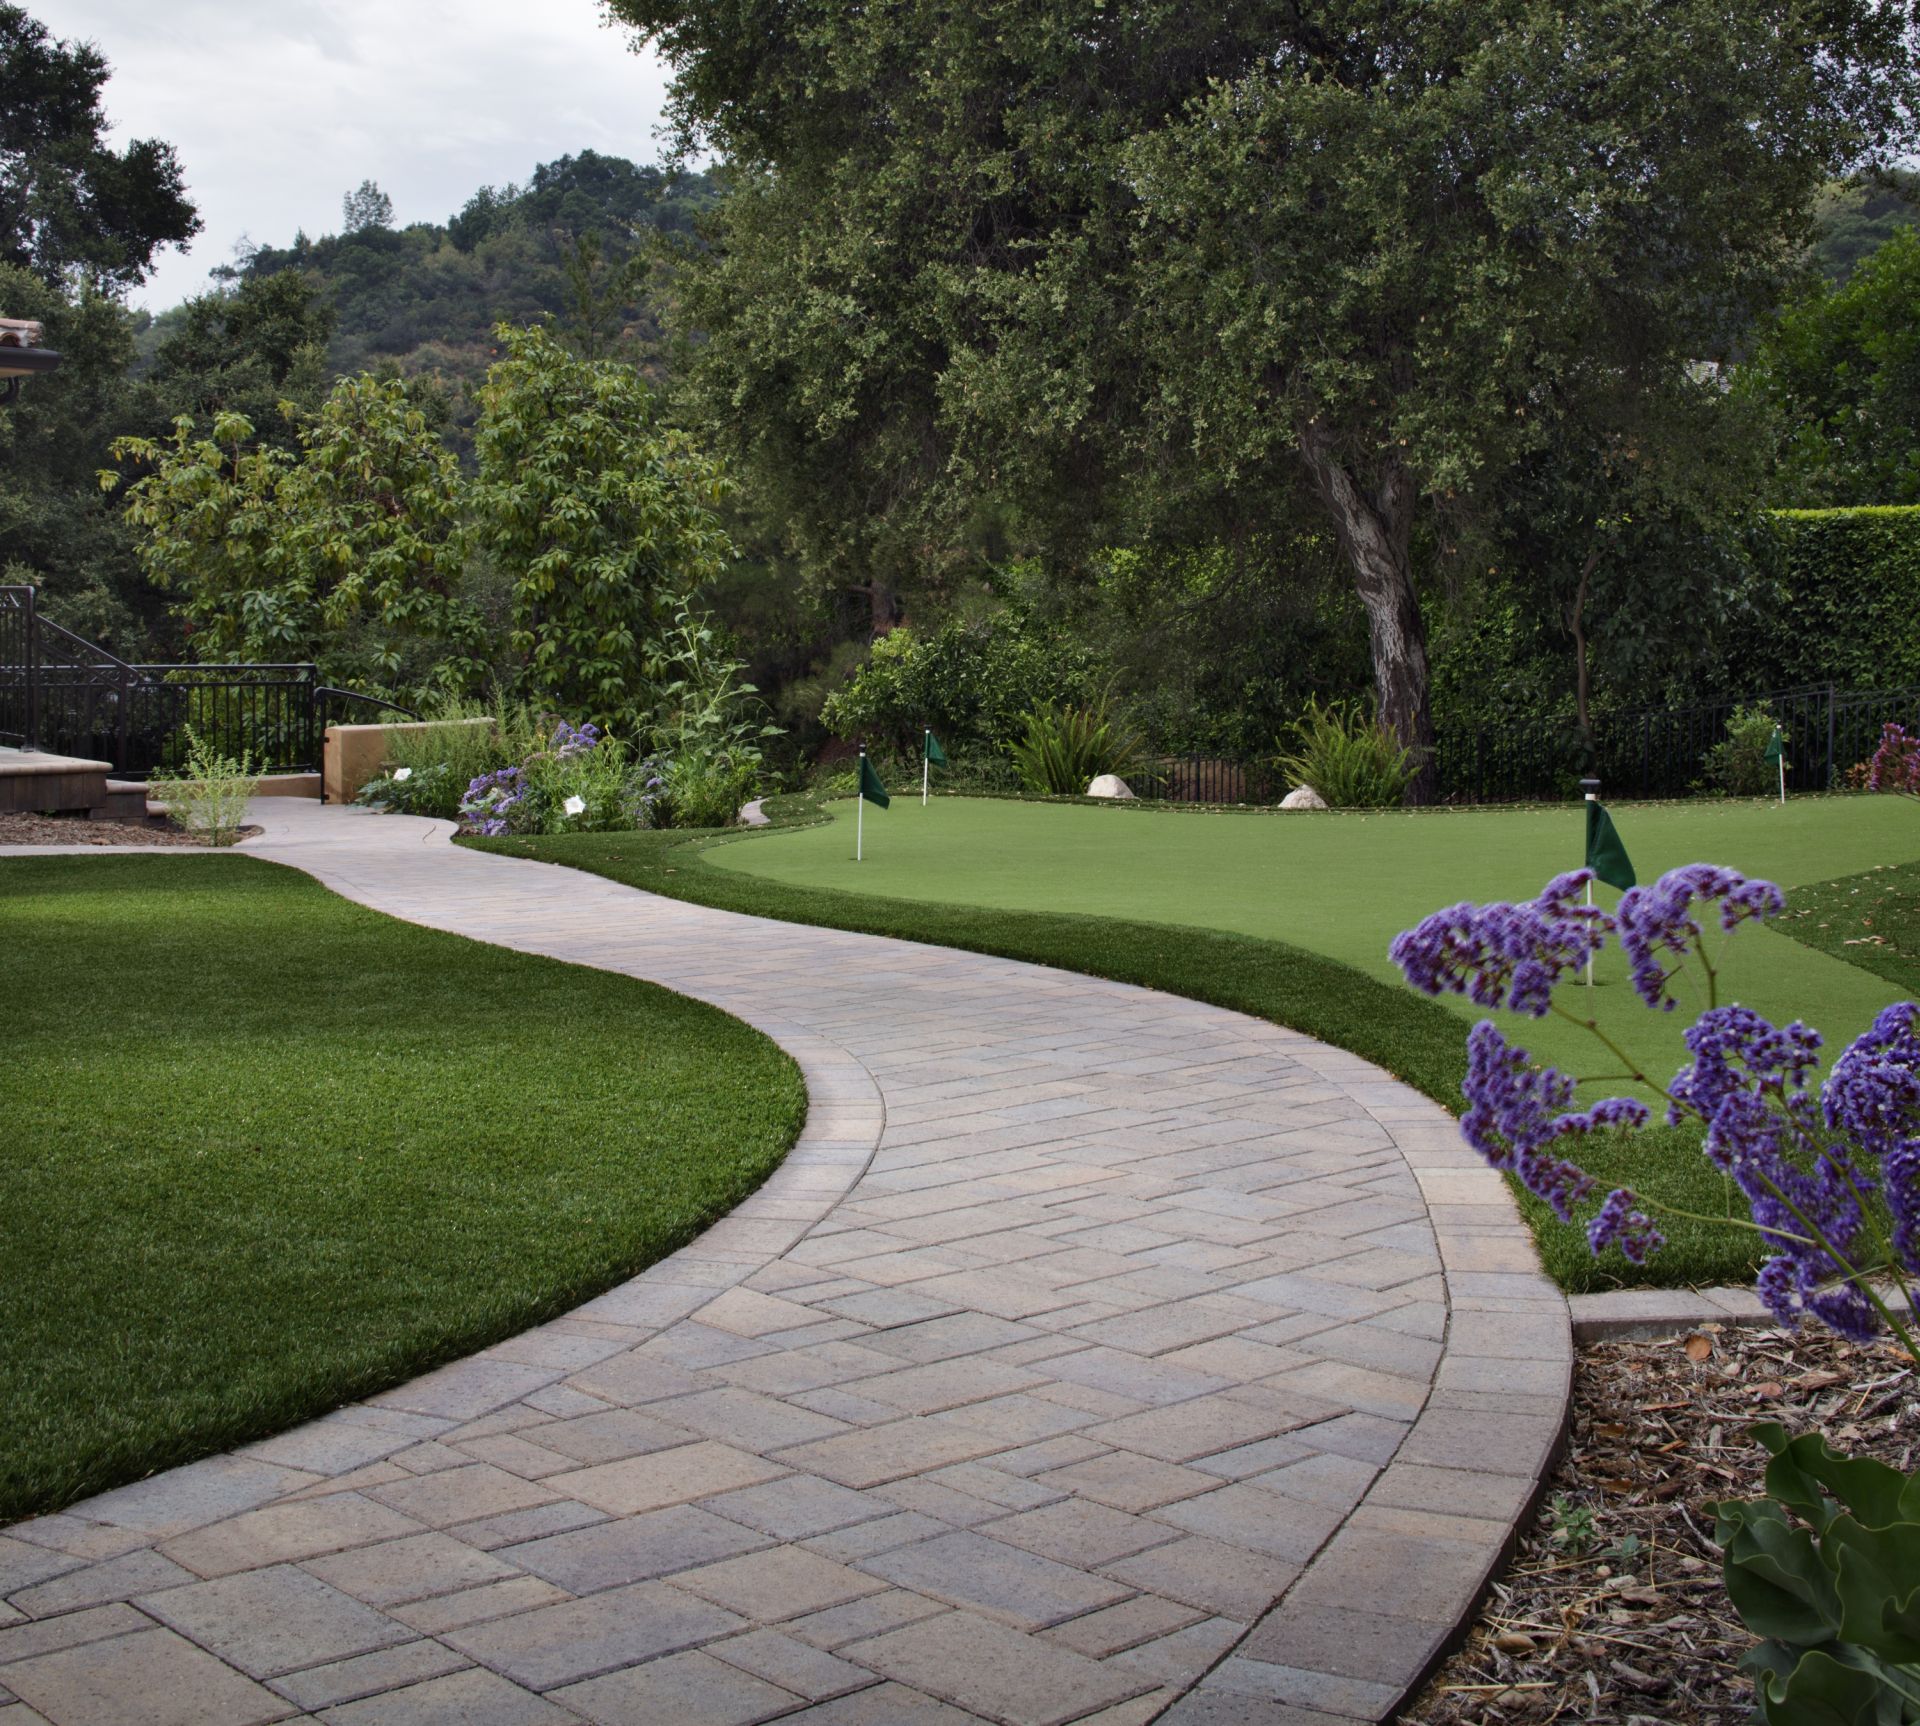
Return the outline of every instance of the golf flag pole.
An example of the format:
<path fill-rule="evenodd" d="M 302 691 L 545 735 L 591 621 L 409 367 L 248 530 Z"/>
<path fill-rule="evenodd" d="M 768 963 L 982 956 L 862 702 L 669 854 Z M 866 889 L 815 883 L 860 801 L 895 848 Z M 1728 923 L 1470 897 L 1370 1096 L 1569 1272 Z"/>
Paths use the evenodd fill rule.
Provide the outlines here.
<path fill-rule="evenodd" d="M 1586 841 L 1585 866 L 1591 873 L 1586 888 L 1586 905 L 1593 906 L 1593 880 L 1598 879 L 1624 892 L 1636 885 L 1637 879 L 1634 869 L 1611 819 L 1599 800 L 1600 782 L 1596 777 L 1581 780 L 1586 810 Z M 1589 952 L 1586 968 L 1588 989 L 1593 986 L 1593 958 Z"/>
<path fill-rule="evenodd" d="M 1785 764 L 1784 739 L 1780 727 L 1776 724 L 1765 753 L 1765 759 L 1776 764 L 1778 773 L 1779 801 L 1784 805 L 1786 798 L 1784 778 Z"/>
<path fill-rule="evenodd" d="M 923 808 L 927 805 L 929 797 L 932 734 L 930 728 L 925 728 L 923 743 L 923 769 L 922 798 Z"/>
<path fill-rule="evenodd" d="M 884 809 L 890 804 L 890 797 L 869 761 L 864 744 L 860 748 L 858 765 L 856 831 L 856 862 L 863 861 L 863 828 L 865 804 L 870 801 Z"/>

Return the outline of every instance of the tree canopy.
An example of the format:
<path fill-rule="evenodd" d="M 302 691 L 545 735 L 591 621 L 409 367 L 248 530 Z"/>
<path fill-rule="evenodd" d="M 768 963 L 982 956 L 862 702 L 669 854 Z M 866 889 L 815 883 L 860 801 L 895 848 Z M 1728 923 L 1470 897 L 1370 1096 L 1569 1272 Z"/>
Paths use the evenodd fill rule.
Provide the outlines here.
<path fill-rule="evenodd" d="M 110 66 L 92 44 L 57 40 L 20 6 L 0 0 L 0 261 L 22 266 L 52 284 L 74 274 L 99 287 L 128 287 L 144 278 L 160 245 L 185 242 L 202 228 L 171 144 L 136 139 L 116 153 L 103 139 L 107 123 L 100 99 Z"/>
<path fill-rule="evenodd" d="M 706 256 L 691 259 L 681 288 L 702 399 L 741 458 L 795 503 L 814 540 L 903 566 L 951 548 L 984 498 L 1015 498 L 1044 543 L 1091 523 L 1137 529 L 1141 514 L 1257 522 L 1307 486 L 1337 540 L 1369 619 L 1378 704 L 1406 742 L 1430 741 L 1425 634 L 1413 563 L 1417 523 L 1472 504 L 1543 435 L 1556 381 L 1570 365 L 1613 367 L 1658 386 L 1697 359 L 1725 353 L 1791 278 L 1818 188 L 1909 135 L 1914 60 L 1904 9 L 1872 0 L 1798 0 L 1731 11 L 1708 0 L 1492 0 L 1342 0 L 1314 8 L 1247 0 L 1221 7 L 1069 0 L 1038 8 L 996 0 L 965 10 L 848 8 L 826 0 L 610 0 L 610 7 L 671 60 L 682 140 L 726 151 L 738 175 Z"/>

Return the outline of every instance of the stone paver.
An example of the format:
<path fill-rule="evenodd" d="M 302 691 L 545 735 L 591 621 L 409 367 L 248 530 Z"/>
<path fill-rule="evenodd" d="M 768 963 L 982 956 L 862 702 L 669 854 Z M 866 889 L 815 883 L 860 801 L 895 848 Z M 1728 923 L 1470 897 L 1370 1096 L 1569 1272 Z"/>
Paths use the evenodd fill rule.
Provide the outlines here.
<path fill-rule="evenodd" d="M 1505 1190 L 1460 1144 L 1446 1114 L 1355 1056 L 1226 1011 L 1037 966 L 707 911 L 548 866 L 452 849 L 440 824 L 273 800 L 252 849 L 390 914 L 507 946 L 643 977 L 724 1008 L 773 1036 L 800 1064 L 812 1104 L 803 1137 L 765 1186 L 695 1243 L 565 1318 L 276 1438 L 114 1491 L 0 1534 L 0 1688 L 56 1726 L 142 1721 L 805 1721 L 814 1726 L 1382 1720 L 1421 1676 L 1485 1584 L 1559 1441 L 1571 1358 L 1566 1304 L 1543 1278 Z"/>

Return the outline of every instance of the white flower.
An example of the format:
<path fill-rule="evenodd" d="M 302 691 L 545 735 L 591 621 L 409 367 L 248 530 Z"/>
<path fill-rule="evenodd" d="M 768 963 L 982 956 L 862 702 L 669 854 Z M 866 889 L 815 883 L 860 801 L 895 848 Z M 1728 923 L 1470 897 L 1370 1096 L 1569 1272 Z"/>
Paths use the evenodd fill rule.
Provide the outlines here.
<path fill-rule="evenodd" d="M 409 767 L 404 766 L 395 769 L 391 777 L 396 782 L 403 782 L 410 778 L 413 770 Z"/>
<path fill-rule="evenodd" d="M 568 816 L 578 816 L 586 811 L 586 801 L 581 797 L 577 795 L 566 798 L 563 807 Z"/>

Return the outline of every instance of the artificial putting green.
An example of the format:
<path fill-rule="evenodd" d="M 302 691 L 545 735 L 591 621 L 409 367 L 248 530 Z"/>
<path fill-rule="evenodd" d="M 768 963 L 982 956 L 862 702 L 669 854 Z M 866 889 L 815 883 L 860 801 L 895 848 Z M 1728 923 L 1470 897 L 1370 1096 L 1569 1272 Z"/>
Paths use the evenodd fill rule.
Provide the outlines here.
<path fill-rule="evenodd" d="M 900 794 L 888 810 L 867 809 L 865 860 L 852 860 L 852 802 L 828 805 L 832 820 L 713 849 L 708 864 L 807 891 L 832 890 L 915 901 L 1185 925 L 1287 943 L 1398 984 L 1387 950 L 1393 934 L 1454 901 L 1531 898 L 1551 876 L 1582 862 L 1584 819 L 1579 805 L 1527 809 L 1289 814 L 1126 808 L 951 797 L 929 803 Z M 1684 862 L 1724 863 L 1791 889 L 1920 855 L 1920 812 L 1904 798 L 1852 797 L 1615 806 L 1615 821 L 1643 883 Z M 1723 943 L 1721 1000 L 1736 999 L 1781 1022 L 1798 1016 L 1822 1030 L 1832 1046 L 1859 1033 L 1881 1007 L 1904 996 L 1893 982 L 1772 929 L 1748 926 Z M 1650 1012 L 1630 990 L 1617 948 L 1597 963 L 1595 988 L 1562 991 L 1562 1002 L 1590 1014 L 1654 1079 L 1667 1080 L 1686 1060 L 1681 1034 L 1705 998 L 1687 990 L 1673 1015 Z M 1572 1025 L 1502 1016 L 1509 1034 L 1543 1059 L 1585 1077 L 1618 1066 Z M 1611 1079 L 1587 1088 L 1586 1096 L 1630 1089 Z M 1466 1020 L 1483 1014 L 1457 996 L 1448 1002 Z M 1598 901 L 1611 907 L 1619 895 L 1602 886 Z"/>
<path fill-rule="evenodd" d="M 352 906 L 297 872 L 247 857 L 106 856 L 0 860 L 1 1037 L 7 1101 L 0 1127 L 0 1207 L 6 1238 L 6 1315 L 0 1326 L 0 1521 L 272 1432 L 515 1333 L 611 1286 L 683 1243 L 750 1192 L 782 1158 L 805 1118 L 805 1093 L 794 1065 L 767 1038 L 714 1009 L 629 978 L 482 945 Z"/>

